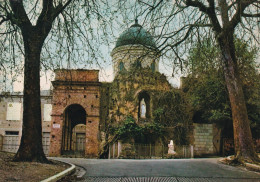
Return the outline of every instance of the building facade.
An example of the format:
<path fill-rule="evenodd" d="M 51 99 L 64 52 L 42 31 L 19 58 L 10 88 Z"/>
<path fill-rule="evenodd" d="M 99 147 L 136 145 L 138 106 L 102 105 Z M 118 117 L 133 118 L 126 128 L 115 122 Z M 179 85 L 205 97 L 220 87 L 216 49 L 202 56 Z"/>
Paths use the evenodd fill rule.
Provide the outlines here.
<path fill-rule="evenodd" d="M 129 136 L 128 140 L 124 142 L 110 131 L 121 126 L 128 116 L 131 116 L 137 125 L 144 128 L 154 121 L 155 117 L 154 114 L 158 100 L 158 95 L 174 90 L 167 80 L 165 75 L 159 73 L 159 65 L 160 55 L 156 47 L 156 43 L 150 33 L 145 30 L 142 26 L 136 22 L 121 34 L 116 43 L 115 47 L 111 53 L 115 78 L 111 83 L 99 82 L 99 70 L 69 70 L 65 69 L 55 70 L 55 80 L 52 82 L 53 88 L 52 92 L 46 92 L 41 95 L 42 107 L 43 143 L 45 154 L 52 156 L 74 156 L 78 155 L 90 158 L 106 157 L 111 157 L 111 153 L 115 153 L 115 143 L 117 144 L 117 154 L 112 157 L 132 157 L 138 154 L 136 145 L 141 142 L 146 146 L 150 146 L 149 151 L 155 155 L 164 153 L 165 149 L 156 150 L 151 148 L 152 145 L 163 145 L 171 140 L 174 135 L 171 129 L 174 126 L 169 126 L 164 135 L 164 139 L 156 136 L 144 135 L 142 141 Z M 0 137 L 0 149 L 15 152 L 18 148 L 21 136 L 22 120 L 22 104 L 23 98 L 21 94 L 2 94 L 0 106 Z M 194 125 L 190 130 L 189 135 L 189 143 L 193 146 L 188 149 L 196 154 L 211 154 L 219 152 L 219 143 L 213 143 L 221 137 L 216 134 L 213 125 L 207 126 Z M 201 132 L 207 133 L 205 138 Z M 113 152 L 110 146 L 114 147 Z M 217 135 L 217 139 L 212 137 Z"/>

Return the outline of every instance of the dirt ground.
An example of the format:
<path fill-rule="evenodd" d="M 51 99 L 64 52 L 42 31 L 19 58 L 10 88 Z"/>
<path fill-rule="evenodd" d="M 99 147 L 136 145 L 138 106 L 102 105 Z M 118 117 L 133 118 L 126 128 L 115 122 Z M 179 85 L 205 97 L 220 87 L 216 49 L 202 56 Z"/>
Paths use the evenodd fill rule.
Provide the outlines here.
<path fill-rule="evenodd" d="M 45 164 L 33 162 L 12 162 L 12 157 L 13 159 L 14 154 L 4 152 L 0 152 L 0 182 L 12 181 L 27 182 L 38 182 L 56 174 L 70 167 L 69 165 L 59 162 L 53 161 L 52 160 L 53 164 Z"/>

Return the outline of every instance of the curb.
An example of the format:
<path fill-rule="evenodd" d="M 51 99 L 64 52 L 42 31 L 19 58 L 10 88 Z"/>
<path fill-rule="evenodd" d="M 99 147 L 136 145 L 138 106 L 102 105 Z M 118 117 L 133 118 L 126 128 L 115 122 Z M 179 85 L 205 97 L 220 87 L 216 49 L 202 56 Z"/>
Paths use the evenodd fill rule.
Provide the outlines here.
<path fill-rule="evenodd" d="M 70 165 L 71 165 L 71 167 L 57 174 L 46 179 L 41 181 L 42 182 L 55 182 L 64 177 L 74 172 L 76 168 L 74 164 L 69 163 L 65 162 L 62 162 Z"/>
<path fill-rule="evenodd" d="M 246 167 L 255 171 L 260 172 L 260 165 L 253 164 L 249 163 L 245 163 L 245 165 Z"/>
<path fill-rule="evenodd" d="M 255 172 L 260 172 L 260 165 L 253 164 L 249 163 L 244 163 L 244 167 L 245 167 L 250 170 L 257 171 Z M 217 161 L 223 164 L 228 165 L 225 161 L 225 158 L 221 159 Z M 227 157 L 228 160 L 230 160 L 230 157 Z"/>

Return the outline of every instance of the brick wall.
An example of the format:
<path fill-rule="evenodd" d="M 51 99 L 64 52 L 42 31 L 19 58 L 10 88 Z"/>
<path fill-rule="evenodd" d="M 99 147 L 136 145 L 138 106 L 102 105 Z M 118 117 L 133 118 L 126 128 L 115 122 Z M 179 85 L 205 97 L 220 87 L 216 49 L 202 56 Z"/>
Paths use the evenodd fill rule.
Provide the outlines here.
<path fill-rule="evenodd" d="M 98 139 L 99 130 L 100 114 L 100 88 L 101 84 L 98 80 L 98 71 L 94 70 L 55 70 L 55 79 L 52 83 L 54 88 L 53 92 L 51 132 L 51 143 L 49 155 L 52 156 L 61 156 L 62 144 L 63 125 L 65 124 L 65 113 L 67 108 L 73 105 L 80 105 L 85 111 L 87 116 L 84 124 L 86 124 L 85 157 L 93 158 L 97 157 L 98 153 L 99 140 Z"/>

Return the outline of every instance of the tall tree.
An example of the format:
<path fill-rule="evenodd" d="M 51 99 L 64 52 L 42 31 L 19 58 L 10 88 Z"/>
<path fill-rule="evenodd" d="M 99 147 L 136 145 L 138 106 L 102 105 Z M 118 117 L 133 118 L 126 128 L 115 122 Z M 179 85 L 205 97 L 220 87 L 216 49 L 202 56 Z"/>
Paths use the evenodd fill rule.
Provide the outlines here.
<path fill-rule="evenodd" d="M 260 161 L 255 151 L 252 139 L 252 135 L 250 129 L 247 110 L 240 77 L 238 70 L 238 62 L 235 50 L 234 40 L 235 36 L 246 39 L 257 44 L 259 40 L 259 21 L 258 17 L 260 17 L 259 11 L 260 1 L 254 0 L 187 0 L 183 1 L 179 0 L 171 1 L 156 0 L 152 1 L 144 1 L 140 0 L 135 2 L 139 6 L 137 16 L 146 18 L 144 24 L 150 23 L 151 28 L 157 36 L 160 50 L 162 54 L 166 55 L 170 51 L 176 56 L 176 60 L 182 65 L 186 52 L 192 44 L 199 41 L 201 37 L 210 37 L 216 40 L 220 49 L 221 55 L 221 62 L 227 88 L 231 105 L 233 123 L 235 147 L 235 159 L 241 161 Z"/>
<path fill-rule="evenodd" d="M 15 161 L 30 161 L 47 162 L 42 146 L 41 104 L 40 101 L 40 73 L 41 67 L 57 64 L 64 59 L 68 60 L 67 64 L 70 69 L 70 61 L 77 60 L 82 60 L 82 56 L 89 54 L 95 58 L 95 51 L 89 40 L 93 38 L 92 18 L 96 23 L 103 24 L 105 20 L 102 15 L 98 10 L 99 6 L 95 1 L 61 0 L 43 0 L 39 1 L 23 0 L 0 1 L 0 39 L 1 61 L 5 59 L 9 60 L 16 66 L 17 55 L 21 60 L 21 53 L 24 57 L 24 85 L 23 110 L 23 120 L 21 144 L 15 156 Z M 89 52 L 83 55 L 81 47 L 89 48 Z M 8 63 L 1 62 L 1 69 Z M 48 57 L 41 56 L 43 50 Z"/>
<path fill-rule="evenodd" d="M 189 73 L 185 80 L 184 89 L 188 94 L 193 106 L 195 113 L 193 120 L 196 122 L 212 122 L 217 124 L 226 131 L 229 129 L 228 132 L 222 134 L 230 136 L 233 132 L 231 127 L 232 121 L 231 109 L 223 73 L 221 69 L 221 65 L 215 63 L 218 62 L 220 53 L 217 46 L 216 46 L 209 40 L 199 43 L 189 51 L 188 61 L 191 63 L 188 66 Z M 258 64 L 255 59 L 256 59 L 257 48 L 249 48 L 246 43 L 236 38 L 235 43 L 236 53 L 238 61 L 238 70 L 240 74 L 242 85 L 244 92 L 249 119 L 253 137 L 257 138 L 259 134 L 260 120 L 260 113 L 259 109 L 260 105 L 259 86 L 260 86 L 259 77 L 260 76 L 257 70 Z"/>

